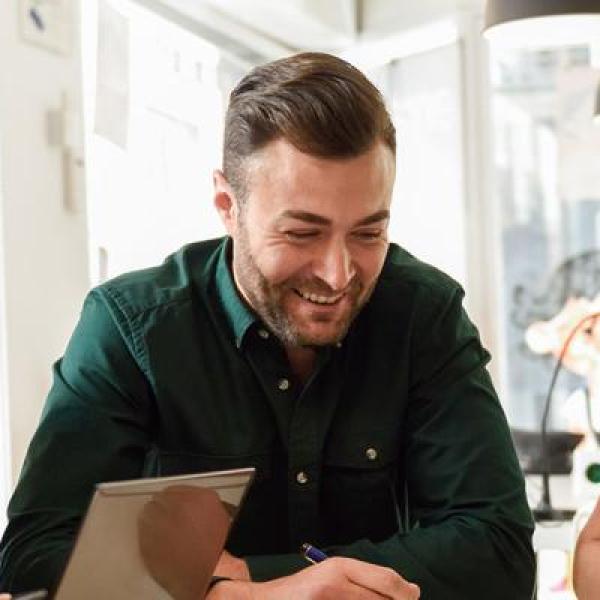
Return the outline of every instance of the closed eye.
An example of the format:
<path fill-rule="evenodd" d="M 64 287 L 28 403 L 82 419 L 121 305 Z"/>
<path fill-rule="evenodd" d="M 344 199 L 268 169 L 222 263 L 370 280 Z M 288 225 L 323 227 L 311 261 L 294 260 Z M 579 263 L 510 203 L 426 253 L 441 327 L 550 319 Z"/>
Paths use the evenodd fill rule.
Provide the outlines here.
<path fill-rule="evenodd" d="M 317 230 L 292 230 L 284 232 L 284 233 L 288 238 L 292 240 L 299 241 L 308 240 L 318 236 L 320 232 Z"/>
<path fill-rule="evenodd" d="M 378 240 L 382 238 L 384 234 L 384 229 L 379 229 L 377 230 L 363 230 L 354 232 L 353 235 L 356 239 L 363 241 L 374 241 Z"/>

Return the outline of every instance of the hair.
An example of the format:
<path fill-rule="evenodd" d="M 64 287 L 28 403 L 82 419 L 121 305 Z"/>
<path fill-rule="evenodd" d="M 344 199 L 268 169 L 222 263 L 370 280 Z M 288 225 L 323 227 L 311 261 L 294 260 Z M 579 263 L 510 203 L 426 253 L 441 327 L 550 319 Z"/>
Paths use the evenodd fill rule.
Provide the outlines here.
<path fill-rule="evenodd" d="M 247 195 L 247 176 L 246 159 L 272 141 L 283 138 L 300 151 L 313 156 L 327 158 L 349 158 L 358 156 L 371 148 L 379 139 L 395 154 L 396 150 L 395 130 L 381 94 L 362 72 L 344 60 L 326 53 L 302 53 L 256 67 L 238 83 L 231 93 L 225 122 L 223 160 L 223 172 L 239 201 L 243 202 Z"/>

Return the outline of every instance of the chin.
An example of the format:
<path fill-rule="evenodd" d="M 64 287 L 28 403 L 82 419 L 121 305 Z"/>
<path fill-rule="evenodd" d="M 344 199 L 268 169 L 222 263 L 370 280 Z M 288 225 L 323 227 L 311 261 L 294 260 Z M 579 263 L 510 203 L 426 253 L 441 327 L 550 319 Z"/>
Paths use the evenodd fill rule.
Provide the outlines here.
<path fill-rule="evenodd" d="M 347 332 L 347 327 L 341 327 L 334 330 L 335 331 L 320 332 L 298 331 L 297 338 L 300 346 L 326 346 L 336 344 L 344 338 Z"/>

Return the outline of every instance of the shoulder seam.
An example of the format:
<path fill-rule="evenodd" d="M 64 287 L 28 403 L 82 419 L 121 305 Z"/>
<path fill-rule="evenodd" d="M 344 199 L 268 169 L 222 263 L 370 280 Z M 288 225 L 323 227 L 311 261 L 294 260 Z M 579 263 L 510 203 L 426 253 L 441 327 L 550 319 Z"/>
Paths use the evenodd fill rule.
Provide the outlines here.
<path fill-rule="evenodd" d="M 113 314 L 119 325 L 128 333 L 131 340 L 132 348 L 139 361 L 140 366 L 147 377 L 151 376 L 148 365 L 148 354 L 141 333 L 140 328 L 134 325 L 133 320 L 137 315 L 133 314 L 128 310 L 129 306 L 117 289 L 108 286 L 96 288 L 97 292 L 104 296 L 110 305 L 114 306 L 115 311 Z"/>

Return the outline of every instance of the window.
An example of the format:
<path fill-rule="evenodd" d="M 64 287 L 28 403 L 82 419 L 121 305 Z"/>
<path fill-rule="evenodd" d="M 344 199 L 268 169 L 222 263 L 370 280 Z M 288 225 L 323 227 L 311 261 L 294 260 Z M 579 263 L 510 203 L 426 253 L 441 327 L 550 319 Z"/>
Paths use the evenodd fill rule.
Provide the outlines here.
<path fill-rule="evenodd" d="M 224 232 L 212 203 L 212 171 L 220 165 L 222 126 L 227 91 L 249 67 L 224 54 L 214 45 L 127 0 L 98 1 L 87 6 L 85 59 L 86 137 L 88 161 L 88 213 L 92 280 L 98 282 L 126 271 L 160 263 L 167 255 L 186 243 L 218 236 Z"/>
<path fill-rule="evenodd" d="M 570 295 L 595 295 L 600 289 L 600 208 L 600 128 L 592 125 L 593 105 L 600 74 L 591 64 L 591 49 L 586 45 L 536 49 L 492 51 L 491 64 L 495 183 L 496 193 L 501 209 L 501 235 L 503 274 L 503 314 L 506 398 L 506 406 L 511 423 L 520 427 L 538 430 L 551 374 L 552 357 L 534 355 L 525 344 L 524 330 L 532 321 L 549 318 L 556 314 Z M 560 376 L 554 399 L 559 400 L 580 383 L 566 371 Z M 565 423 L 558 417 L 559 401 L 554 404 L 556 428 L 565 428 Z"/>
<path fill-rule="evenodd" d="M 454 43 L 393 61 L 388 68 L 388 97 L 392 116 L 397 132 L 397 173 L 390 225 L 390 239 L 400 244 L 413 254 L 443 270 L 465 285 L 467 281 L 467 272 L 463 164 L 463 125 L 461 111 L 461 74 L 459 44 Z"/>

